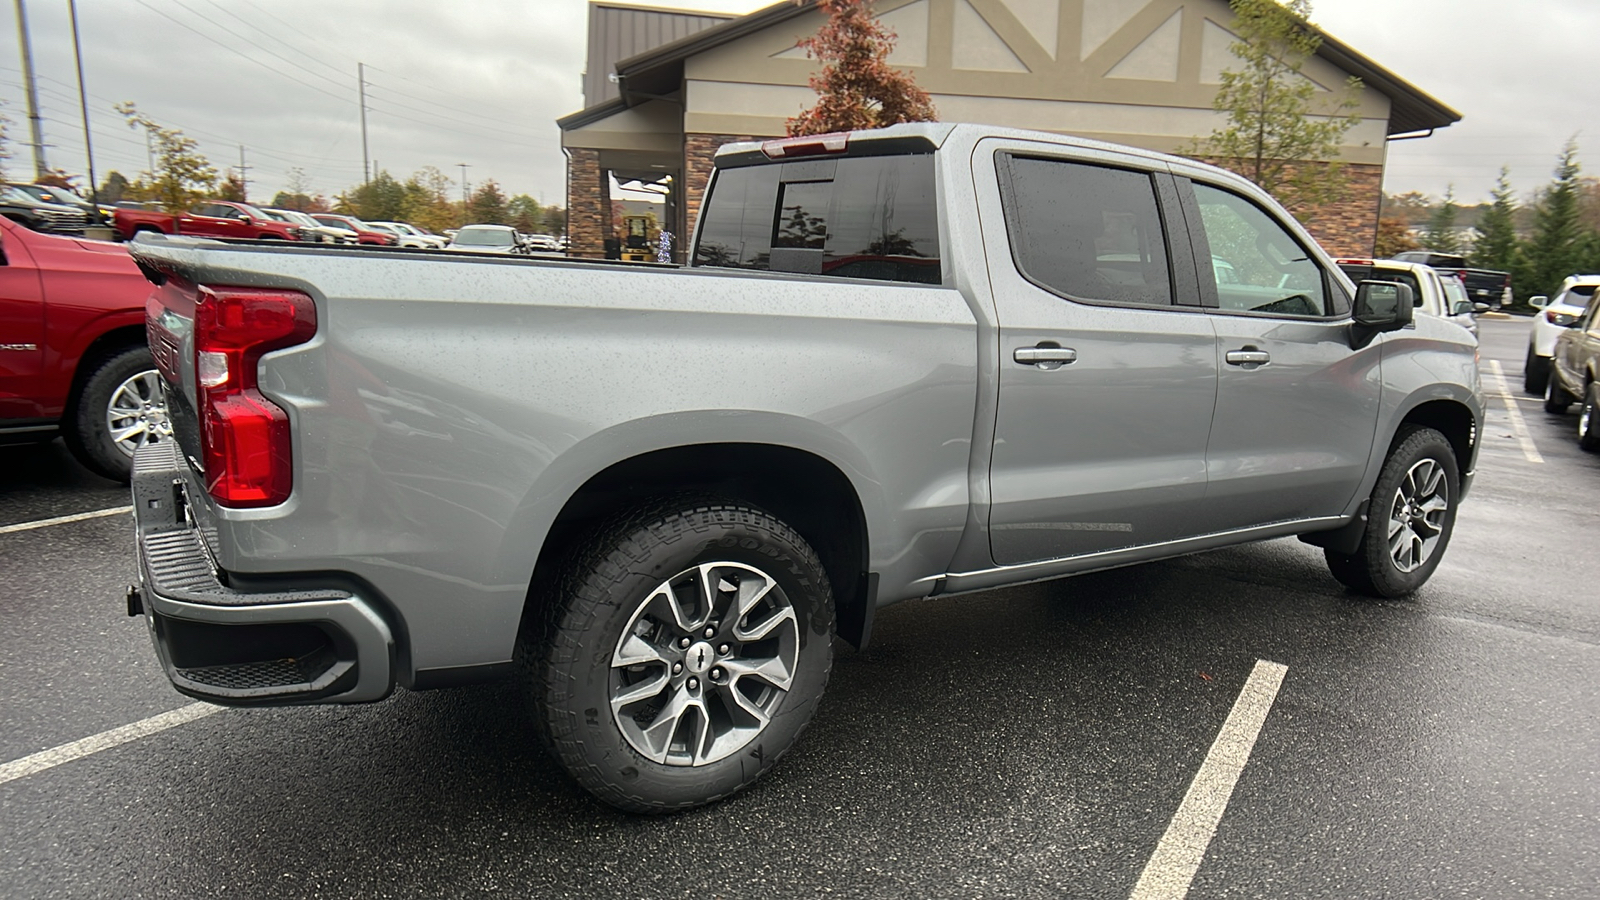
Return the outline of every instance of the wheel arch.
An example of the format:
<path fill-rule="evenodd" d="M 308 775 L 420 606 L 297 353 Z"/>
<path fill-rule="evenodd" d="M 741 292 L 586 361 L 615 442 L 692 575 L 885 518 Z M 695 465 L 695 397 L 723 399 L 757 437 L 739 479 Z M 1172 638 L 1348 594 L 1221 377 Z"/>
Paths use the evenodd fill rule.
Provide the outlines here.
<path fill-rule="evenodd" d="M 147 346 L 147 334 L 143 324 L 141 311 L 139 323 L 126 322 L 111 327 L 94 337 L 78 355 L 72 374 L 69 391 L 65 399 L 64 416 L 74 415 L 88 377 L 107 359 L 129 348 Z"/>
<path fill-rule="evenodd" d="M 1451 399 L 1435 399 L 1422 402 L 1411 408 L 1399 421 L 1390 437 L 1389 450 L 1400 440 L 1400 435 L 1407 424 L 1431 428 L 1443 434 L 1450 444 L 1455 455 L 1459 471 L 1464 476 L 1472 472 L 1480 426 L 1470 407 L 1460 401 Z"/>
<path fill-rule="evenodd" d="M 840 465 L 816 452 L 785 445 L 746 441 L 728 441 L 657 448 L 620 459 L 592 474 L 566 498 L 545 532 L 524 603 L 524 623 L 548 595 L 547 589 L 576 541 L 581 541 L 601 523 L 638 504 L 645 497 L 676 493 L 717 495 L 756 505 L 789 524 L 816 550 L 833 585 L 838 634 L 858 647 L 866 646 L 877 592 L 874 576 L 868 572 L 868 521 L 860 493 Z"/>

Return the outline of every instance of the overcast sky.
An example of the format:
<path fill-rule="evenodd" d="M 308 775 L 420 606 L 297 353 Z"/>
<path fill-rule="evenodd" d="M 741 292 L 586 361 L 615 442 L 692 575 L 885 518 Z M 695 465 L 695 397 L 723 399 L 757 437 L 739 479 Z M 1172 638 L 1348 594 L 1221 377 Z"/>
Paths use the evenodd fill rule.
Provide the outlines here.
<path fill-rule="evenodd" d="M 284 187 L 290 167 L 303 168 L 314 189 L 330 195 L 362 179 L 356 62 L 368 65 L 369 148 L 377 164 L 401 177 L 430 164 L 459 180 L 465 162 L 470 183 L 493 177 L 508 191 L 563 203 L 564 165 L 554 120 L 581 107 L 580 73 L 584 69 L 586 4 L 580 0 L 78 0 L 98 175 L 115 168 L 129 174 L 147 168 L 145 142 L 110 109 L 115 101 L 134 100 L 145 113 L 196 138 L 217 166 L 237 165 L 243 144 L 254 200 Z M 1600 1 L 1583 0 L 1317 0 L 1313 18 L 1328 31 L 1462 113 L 1464 120 L 1430 138 L 1391 144 L 1386 188 L 1392 193 L 1416 190 L 1440 195 L 1450 183 L 1465 203 L 1485 198 L 1501 165 L 1509 165 L 1519 191 L 1547 181 L 1562 142 L 1577 133 L 1586 171 L 1600 175 L 1600 129 L 1583 130 L 1600 119 L 1600 80 L 1590 72 L 1591 44 L 1600 31 Z M 81 173 L 85 164 L 66 0 L 26 0 L 50 166 Z M 27 177 L 32 168 L 15 19 L 9 3 L 0 8 L 0 107 L 11 120 L 7 173 Z M 770 0 L 633 0 L 640 4 L 748 12 Z"/>

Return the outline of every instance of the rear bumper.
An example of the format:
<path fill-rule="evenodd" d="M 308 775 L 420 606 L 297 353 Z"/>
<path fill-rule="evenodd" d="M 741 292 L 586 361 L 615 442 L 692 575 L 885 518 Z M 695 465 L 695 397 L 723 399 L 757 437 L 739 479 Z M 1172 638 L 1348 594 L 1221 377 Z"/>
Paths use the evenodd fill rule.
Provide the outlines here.
<path fill-rule="evenodd" d="M 135 457 L 132 480 L 140 584 L 129 592 L 129 613 L 142 614 L 165 672 L 177 690 L 195 698 L 226 705 L 247 706 L 372 702 L 388 696 L 394 684 L 395 646 L 392 631 L 372 603 L 353 592 L 329 589 L 246 592 L 230 588 L 208 552 L 203 531 L 196 527 L 187 511 L 188 467 L 173 441 L 143 447 Z"/>

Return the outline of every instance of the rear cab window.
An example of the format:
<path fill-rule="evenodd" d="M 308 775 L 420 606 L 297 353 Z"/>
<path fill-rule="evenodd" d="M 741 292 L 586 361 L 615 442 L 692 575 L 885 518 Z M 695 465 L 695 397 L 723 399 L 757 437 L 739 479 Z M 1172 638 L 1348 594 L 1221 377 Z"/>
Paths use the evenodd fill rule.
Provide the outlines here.
<path fill-rule="evenodd" d="M 917 153 L 799 160 L 718 169 L 708 191 L 692 265 L 922 284 L 943 283 L 933 154 Z"/>

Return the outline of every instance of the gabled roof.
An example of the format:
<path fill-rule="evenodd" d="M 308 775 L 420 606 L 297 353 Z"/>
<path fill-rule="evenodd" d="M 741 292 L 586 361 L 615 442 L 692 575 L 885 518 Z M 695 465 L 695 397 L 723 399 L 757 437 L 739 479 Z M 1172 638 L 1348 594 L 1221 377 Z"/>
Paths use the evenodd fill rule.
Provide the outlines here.
<path fill-rule="evenodd" d="M 606 1 L 589 4 L 587 47 L 587 70 L 584 74 L 584 102 L 588 109 L 618 96 L 617 86 L 611 79 L 615 65 L 620 61 L 724 23 L 733 18 L 731 14 L 640 6 Z"/>
<path fill-rule="evenodd" d="M 563 129 L 594 121 L 648 99 L 677 92 L 682 84 L 683 64 L 690 57 L 810 12 L 817 0 L 785 0 L 740 17 L 733 18 L 665 44 L 656 46 L 614 63 L 622 106 L 607 105 L 604 111 L 595 106 L 557 120 Z M 1391 110 L 1388 131 L 1391 136 L 1445 127 L 1461 120 L 1461 114 L 1319 28 L 1322 42 L 1317 55 L 1391 99 Z"/>

